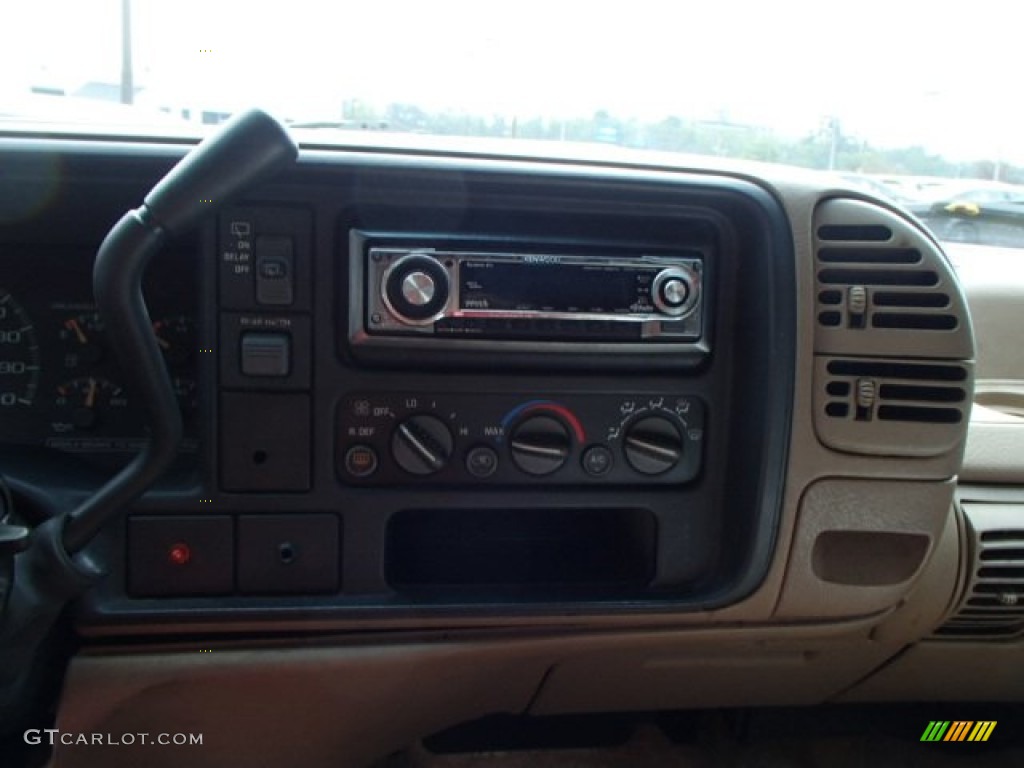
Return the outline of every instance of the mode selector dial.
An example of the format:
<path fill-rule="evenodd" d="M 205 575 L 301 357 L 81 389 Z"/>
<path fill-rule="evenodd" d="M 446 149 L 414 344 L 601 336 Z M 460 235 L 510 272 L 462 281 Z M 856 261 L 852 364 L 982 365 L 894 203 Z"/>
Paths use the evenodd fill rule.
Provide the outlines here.
<path fill-rule="evenodd" d="M 571 437 L 565 425 L 554 417 L 538 415 L 530 417 L 521 422 L 512 432 L 510 442 L 512 458 L 517 467 L 528 474 L 537 476 L 548 475 L 558 470 L 565 464 L 571 449 Z"/>
<path fill-rule="evenodd" d="M 453 437 L 445 423 L 435 416 L 423 414 L 412 416 L 400 423 L 392 435 L 391 449 L 395 462 L 404 470 L 412 474 L 424 476 L 436 473 L 446 466 L 453 452 Z"/>
<path fill-rule="evenodd" d="M 700 277 L 690 266 L 680 265 L 680 266 L 664 269 L 655 276 L 652 285 L 652 301 L 661 313 L 674 317 L 680 318 L 689 314 L 696 308 L 700 294 Z"/>
<path fill-rule="evenodd" d="M 425 253 L 411 253 L 399 259 L 387 269 L 383 277 L 382 297 L 386 305 L 400 322 L 410 325 L 427 325 L 440 317 L 448 301 L 450 291 L 448 273 L 440 261 Z"/>
<path fill-rule="evenodd" d="M 628 462 L 634 470 L 645 475 L 657 475 L 668 471 L 676 466 L 682 458 L 684 447 L 682 435 L 674 423 L 668 419 L 660 416 L 651 416 L 639 420 L 628 428 L 624 440 L 624 451 Z"/>

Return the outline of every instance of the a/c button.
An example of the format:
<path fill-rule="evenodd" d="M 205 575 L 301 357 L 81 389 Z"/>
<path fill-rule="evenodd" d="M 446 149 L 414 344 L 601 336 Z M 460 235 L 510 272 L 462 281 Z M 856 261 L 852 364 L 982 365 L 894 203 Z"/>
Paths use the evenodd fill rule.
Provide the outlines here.
<path fill-rule="evenodd" d="M 602 476 L 606 474 L 611 470 L 613 462 L 613 456 L 611 452 L 607 447 L 600 445 L 596 445 L 586 450 L 582 458 L 582 465 L 587 474 L 596 477 Z"/>

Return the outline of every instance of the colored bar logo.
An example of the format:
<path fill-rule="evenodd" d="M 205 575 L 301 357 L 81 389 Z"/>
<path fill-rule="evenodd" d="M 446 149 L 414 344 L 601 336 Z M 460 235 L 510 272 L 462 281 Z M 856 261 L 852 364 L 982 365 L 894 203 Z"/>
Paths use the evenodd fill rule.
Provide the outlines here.
<path fill-rule="evenodd" d="M 939 741 L 954 742 L 983 742 L 988 740 L 998 721 L 930 721 L 919 741 L 926 742 L 935 742 Z"/>

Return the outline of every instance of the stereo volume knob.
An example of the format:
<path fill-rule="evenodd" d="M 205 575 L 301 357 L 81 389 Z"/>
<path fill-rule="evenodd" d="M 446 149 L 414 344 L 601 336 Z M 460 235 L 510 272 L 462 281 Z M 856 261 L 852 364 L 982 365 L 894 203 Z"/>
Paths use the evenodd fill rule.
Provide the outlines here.
<path fill-rule="evenodd" d="M 661 287 L 661 297 L 664 303 L 669 306 L 676 307 L 684 305 L 689 295 L 690 289 L 686 281 L 676 277 L 671 277 L 665 280 Z"/>
<path fill-rule="evenodd" d="M 657 475 L 668 471 L 677 465 L 682 457 L 684 450 L 683 438 L 674 423 L 663 417 L 651 416 L 638 421 L 629 427 L 625 435 L 624 450 L 628 463 L 638 472 L 645 475 Z"/>
<path fill-rule="evenodd" d="M 382 288 L 382 297 L 386 305 L 400 322 L 410 325 L 427 325 L 440 317 L 448 301 L 450 291 L 448 273 L 439 261 L 426 253 L 411 253 L 399 259 L 385 271 Z"/>
<path fill-rule="evenodd" d="M 540 476 L 553 473 L 563 466 L 567 459 L 571 448 L 571 439 L 567 428 L 557 419 L 547 416 L 533 416 L 525 420 L 516 427 L 511 436 L 510 445 L 513 462 L 523 471 L 531 475 Z"/>
<path fill-rule="evenodd" d="M 429 415 L 414 415 L 399 424 L 392 436 L 392 454 L 396 463 L 404 470 L 412 474 L 424 476 L 436 473 L 445 467 L 453 451 L 453 438 L 447 426 L 439 418 Z"/>
<path fill-rule="evenodd" d="M 436 290 L 436 286 L 433 278 L 425 272 L 417 270 L 406 275 L 402 284 L 402 295 L 409 304 L 419 307 L 427 305 L 432 301 Z"/>
<path fill-rule="evenodd" d="M 700 289 L 700 282 L 699 275 L 688 266 L 682 265 L 662 270 L 656 275 L 652 284 L 652 301 L 660 312 L 669 316 L 681 318 L 691 313 L 696 307 L 699 299 Z"/>

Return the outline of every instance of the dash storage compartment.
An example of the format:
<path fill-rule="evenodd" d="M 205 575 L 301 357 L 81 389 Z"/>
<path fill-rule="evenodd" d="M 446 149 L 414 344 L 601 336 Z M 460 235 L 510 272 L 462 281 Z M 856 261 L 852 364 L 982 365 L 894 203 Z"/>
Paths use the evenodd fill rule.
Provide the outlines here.
<path fill-rule="evenodd" d="M 657 528 L 654 514 L 645 509 L 450 510 L 407 510 L 396 513 L 389 522 L 387 538 L 387 579 L 394 588 L 402 592 L 455 590 L 459 594 L 471 593 L 477 588 L 510 590 L 525 598 L 550 598 L 553 590 L 585 590 L 600 594 L 643 589 L 654 576 Z"/>

